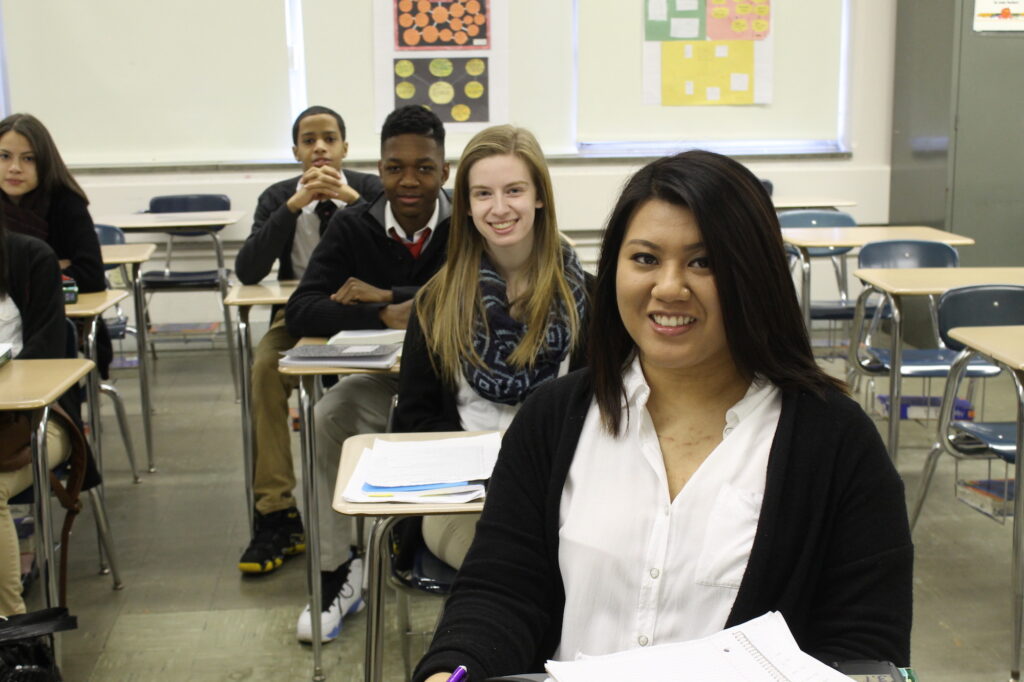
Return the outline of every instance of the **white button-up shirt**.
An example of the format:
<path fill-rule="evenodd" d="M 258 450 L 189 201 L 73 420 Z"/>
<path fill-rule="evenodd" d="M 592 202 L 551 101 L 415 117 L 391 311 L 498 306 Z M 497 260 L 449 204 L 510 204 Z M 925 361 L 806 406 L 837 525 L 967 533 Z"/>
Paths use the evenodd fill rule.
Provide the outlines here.
<path fill-rule="evenodd" d="M 301 209 L 296 219 L 296 227 L 292 242 L 291 259 L 293 269 L 296 279 L 301 279 L 308 264 L 310 258 L 320 240 L 320 218 L 315 212 L 320 201 L 312 201 Z M 348 204 L 340 199 L 331 199 L 339 211 Z M 347 185 L 347 180 L 342 170 L 341 175 L 341 182 Z M 296 191 L 302 188 L 301 179 L 296 187 Z"/>
<path fill-rule="evenodd" d="M 756 378 L 743 398 L 727 412 L 722 442 L 712 451 L 674 499 L 669 499 L 667 476 L 658 438 L 646 407 L 650 392 L 638 360 L 634 360 L 623 375 L 629 414 L 621 434 L 613 437 L 603 429 L 597 404 L 591 403 L 563 490 L 559 519 L 559 563 L 566 594 L 561 641 L 555 659 L 572 660 L 580 653 L 596 655 L 701 637 L 722 630 L 731 610 L 750 555 L 764 494 L 768 457 L 781 411 L 781 393 L 772 383 Z"/>
<path fill-rule="evenodd" d="M 425 249 L 427 245 L 432 238 L 439 221 L 439 202 L 435 200 L 435 207 L 431 216 L 426 225 L 415 231 L 410 237 L 399 223 L 393 212 L 391 202 L 387 201 L 385 207 L 385 234 L 391 239 L 392 230 L 407 242 L 414 242 L 418 240 L 423 231 L 429 228 L 431 231 L 424 242 L 422 248 Z"/>

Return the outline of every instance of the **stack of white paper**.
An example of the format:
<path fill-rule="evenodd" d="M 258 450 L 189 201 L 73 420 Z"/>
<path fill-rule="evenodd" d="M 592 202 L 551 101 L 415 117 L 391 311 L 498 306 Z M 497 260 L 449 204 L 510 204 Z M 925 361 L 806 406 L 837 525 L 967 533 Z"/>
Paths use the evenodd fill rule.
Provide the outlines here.
<path fill-rule="evenodd" d="M 344 500 L 356 502 L 461 503 L 484 497 L 484 481 L 490 477 L 500 448 L 500 434 L 493 433 L 463 438 L 398 442 L 377 439 L 372 448 L 365 448 L 343 493 Z"/>
<path fill-rule="evenodd" d="M 671 682 L 699 680 L 703 682 L 776 682 L 783 680 L 790 682 L 849 682 L 849 678 L 801 651 L 779 612 L 770 612 L 758 618 L 701 639 L 632 650 L 601 656 L 585 657 L 569 662 L 547 661 L 546 670 L 556 682 L 622 682 L 626 680 Z"/>
<path fill-rule="evenodd" d="M 343 330 L 330 337 L 327 344 L 401 344 L 405 341 L 405 329 L 382 329 L 380 330 Z"/>

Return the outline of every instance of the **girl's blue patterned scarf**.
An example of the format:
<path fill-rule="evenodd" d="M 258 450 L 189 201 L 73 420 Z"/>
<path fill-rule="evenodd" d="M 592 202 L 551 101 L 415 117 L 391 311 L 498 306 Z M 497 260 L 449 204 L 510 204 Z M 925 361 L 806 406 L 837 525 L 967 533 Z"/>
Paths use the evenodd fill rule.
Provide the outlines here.
<path fill-rule="evenodd" d="M 508 359 L 527 332 L 527 326 L 511 317 L 505 283 L 485 254 L 481 257 L 480 278 L 481 297 L 487 319 L 486 332 L 483 324 L 478 323 L 472 344 L 485 365 L 481 367 L 467 361 L 463 361 L 463 375 L 476 393 L 489 401 L 509 405 L 519 404 L 539 385 L 558 376 L 558 368 L 570 350 L 571 339 L 563 304 L 559 303 L 549 316 L 545 338 L 545 345 L 532 367 L 515 368 Z M 563 267 L 581 325 L 585 323 L 586 287 L 582 266 L 571 247 L 563 246 Z"/>

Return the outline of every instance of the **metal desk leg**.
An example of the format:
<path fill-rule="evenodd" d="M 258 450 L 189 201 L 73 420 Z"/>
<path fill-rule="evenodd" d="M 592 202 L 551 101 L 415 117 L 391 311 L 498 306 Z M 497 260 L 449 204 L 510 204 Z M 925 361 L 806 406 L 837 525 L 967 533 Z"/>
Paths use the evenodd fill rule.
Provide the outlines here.
<path fill-rule="evenodd" d="M 371 531 L 366 558 L 368 569 L 368 592 L 366 598 L 368 602 L 364 673 L 366 682 L 381 682 L 383 674 L 384 612 L 384 593 L 385 573 L 388 569 L 387 536 L 391 528 L 400 517 L 377 517 Z"/>
<path fill-rule="evenodd" d="M 223 248 L 218 235 L 214 232 L 209 232 L 214 243 L 218 273 L 218 282 L 221 299 L 220 303 L 223 313 L 233 384 L 236 400 L 240 400 L 240 385 L 238 361 L 238 356 L 235 350 L 232 328 L 230 307 L 223 303 L 228 294 L 228 278 L 224 260 Z"/>
<path fill-rule="evenodd" d="M 50 503 L 50 488 L 46 434 L 50 408 L 45 407 L 38 425 L 32 434 L 31 443 L 35 489 L 36 546 L 37 556 L 42 557 L 46 607 L 56 607 L 59 602 L 57 582 L 57 572 L 58 568 L 54 555 L 54 541 Z M 59 635 L 55 634 L 53 638 L 54 652 L 54 660 L 59 663 L 61 659 L 59 640 Z M 61 552 L 67 551 L 63 546 Z"/>
<path fill-rule="evenodd" d="M 103 460 L 99 402 L 100 394 L 99 386 L 101 381 L 98 364 L 88 373 L 87 384 L 87 394 L 90 429 L 89 439 L 96 461 L 97 467 L 102 475 L 103 469 Z M 97 334 L 99 315 L 90 319 L 86 338 L 83 347 L 85 357 L 97 363 Z"/>
<path fill-rule="evenodd" d="M 250 306 L 239 306 L 236 324 L 236 340 L 240 353 L 241 405 L 241 415 L 243 446 L 243 465 L 246 499 L 246 507 L 249 521 L 250 539 L 255 536 L 254 491 L 254 437 L 252 420 L 251 371 L 251 346 L 249 322 Z"/>
<path fill-rule="evenodd" d="M 890 395 L 888 449 L 891 460 L 895 463 L 897 459 L 902 397 L 902 330 L 901 297 L 897 295 L 886 296 L 889 301 L 892 315 L 891 326 Z"/>
<path fill-rule="evenodd" d="M 1022 634 L 1024 630 L 1024 567 L 1020 564 L 1024 558 L 1024 496 L 1017 494 L 1014 500 L 1014 510 L 1011 572 L 1013 587 L 1013 608 L 1011 663 L 1011 680 L 1020 680 Z M 1024 479 L 1024 422 L 1024 372 L 1018 370 L 1013 372 L 1014 383 L 1018 401 L 1016 422 L 1017 432 L 1015 467 L 1015 479 L 1018 483 Z"/>
<path fill-rule="evenodd" d="M 800 299 L 801 309 L 804 317 L 805 325 L 809 336 L 811 328 L 811 272 L 810 257 L 808 249 L 804 247 L 799 247 L 798 250 L 800 260 L 801 278 L 801 295 Z"/>
<path fill-rule="evenodd" d="M 318 682 L 326 679 L 323 672 L 321 658 L 321 613 L 322 591 L 320 567 L 320 545 L 317 488 L 315 477 L 315 432 L 313 395 L 315 376 L 302 376 L 300 380 L 300 391 L 299 396 L 301 423 L 301 462 L 302 468 L 304 513 L 306 521 L 306 534 L 307 544 L 306 557 L 308 596 L 311 613 L 311 628 L 313 659 L 313 680 Z"/>
<path fill-rule="evenodd" d="M 149 381 L 149 363 L 147 351 L 147 326 L 146 311 L 143 287 L 139 271 L 139 264 L 134 264 L 132 269 L 133 281 L 134 312 L 136 320 L 136 339 L 142 416 L 148 465 L 148 470 L 151 474 L 156 471 L 155 465 L 151 419 L 152 410 Z"/>

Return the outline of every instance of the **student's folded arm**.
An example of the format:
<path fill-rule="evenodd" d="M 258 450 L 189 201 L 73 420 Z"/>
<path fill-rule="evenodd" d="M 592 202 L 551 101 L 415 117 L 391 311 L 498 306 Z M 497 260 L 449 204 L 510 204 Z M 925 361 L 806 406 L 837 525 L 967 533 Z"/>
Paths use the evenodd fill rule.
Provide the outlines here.
<path fill-rule="evenodd" d="M 313 252 L 300 284 L 287 302 L 285 316 L 288 333 L 297 338 L 330 336 L 342 330 L 357 329 L 384 329 L 379 317 L 379 311 L 383 304 L 370 303 L 362 304 L 343 304 L 333 301 L 330 297 L 352 276 L 358 277 L 360 273 L 353 260 L 358 257 L 357 249 L 344 239 L 345 230 L 338 228 L 332 223 Z"/>
<path fill-rule="evenodd" d="M 63 272 L 75 280 L 80 292 L 86 293 L 106 290 L 106 282 L 100 246 L 93 221 L 84 200 L 68 191 L 65 197 L 54 201 L 60 203 L 54 207 L 54 217 L 62 222 L 60 226 L 50 225 L 51 230 L 58 229 L 62 236 L 60 246 L 55 246 L 58 258 L 70 260 L 71 265 Z"/>
<path fill-rule="evenodd" d="M 453 670 L 458 664 L 467 666 L 472 680 L 531 671 L 548 653 L 552 631 L 561 625 L 551 621 L 560 601 L 564 601 L 555 551 L 548 543 L 552 452 L 565 419 L 564 396 L 543 387 L 528 399 L 505 434 L 497 464 L 488 487 L 487 501 L 472 545 L 459 572 L 430 647 L 412 678 L 420 682 L 434 673 Z"/>
<path fill-rule="evenodd" d="M 239 280 L 244 284 L 256 284 L 269 274 L 275 261 L 280 257 L 293 235 L 299 213 L 290 212 L 285 201 L 275 208 L 276 199 L 271 195 L 272 188 L 267 188 L 260 197 L 254 215 L 254 221 L 251 232 L 236 256 L 235 269 Z"/>
<path fill-rule="evenodd" d="M 463 430 L 456 411 L 452 416 L 443 382 L 433 364 L 415 310 L 410 316 L 402 353 L 397 406 L 395 413 L 395 432 L 434 432 Z"/>
<path fill-rule="evenodd" d="M 28 287 L 18 284 L 19 289 L 27 292 L 28 300 L 15 300 L 16 304 L 27 311 L 22 317 L 22 350 L 17 357 L 25 359 L 60 358 L 65 356 L 66 320 L 64 310 L 63 290 L 60 284 L 60 269 L 56 257 L 47 245 L 39 242 L 33 244 L 31 252 L 23 254 L 31 263 L 25 271 L 31 281 Z"/>
<path fill-rule="evenodd" d="M 402 286 L 395 286 L 391 288 L 393 299 L 392 303 L 401 303 L 414 298 L 420 287 L 417 285 L 404 285 Z"/>
<path fill-rule="evenodd" d="M 801 645 L 812 655 L 826 662 L 861 659 L 889 660 L 900 666 L 909 665 L 912 604 L 913 551 L 905 505 L 903 485 L 873 424 L 865 415 L 858 428 L 850 428 L 841 440 L 845 449 L 838 460 L 849 483 L 844 490 L 838 490 L 839 499 L 835 510 L 825 561 L 813 602 L 807 640 Z"/>

